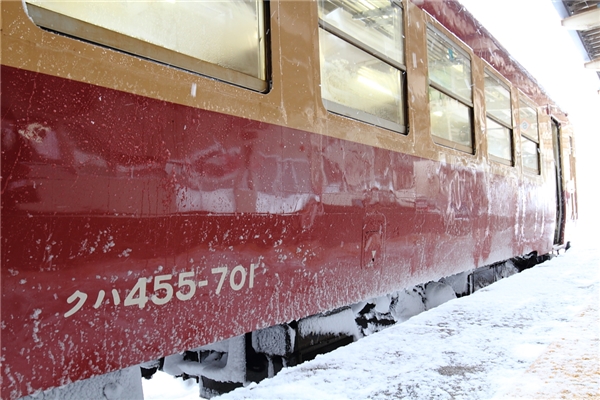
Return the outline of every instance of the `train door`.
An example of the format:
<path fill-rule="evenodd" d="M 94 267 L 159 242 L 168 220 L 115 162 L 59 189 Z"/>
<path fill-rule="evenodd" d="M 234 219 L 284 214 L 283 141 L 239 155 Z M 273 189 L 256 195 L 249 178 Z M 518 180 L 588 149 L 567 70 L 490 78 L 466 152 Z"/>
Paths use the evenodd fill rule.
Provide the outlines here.
<path fill-rule="evenodd" d="M 562 244 L 564 239 L 565 215 L 565 204 L 563 182 L 563 170 L 561 152 L 561 144 L 560 135 L 561 129 L 559 123 L 553 119 L 551 120 L 552 130 L 553 144 L 555 167 L 556 191 L 556 226 L 554 240 L 554 244 Z"/>

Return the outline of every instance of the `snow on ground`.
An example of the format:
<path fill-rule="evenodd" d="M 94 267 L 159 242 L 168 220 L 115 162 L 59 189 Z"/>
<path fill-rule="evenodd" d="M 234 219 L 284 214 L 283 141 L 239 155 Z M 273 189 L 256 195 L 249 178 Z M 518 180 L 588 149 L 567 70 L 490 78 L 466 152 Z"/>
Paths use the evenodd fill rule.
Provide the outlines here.
<path fill-rule="evenodd" d="M 150 380 L 142 379 L 144 396 L 144 400 L 199 400 L 199 385 L 192 379 L 184 381 L 165 372 L 157 371 Z"/>
<path fill-rule="evenodd" d="M 500 281 L 469 296 L 450 301 L 385 330 L 309 362 L 281 371 L 277 376 L 224 395 L 219 399 L 393 399 L 507 399 L 600 398 L 600 245 L 577 242 L 568 252 L 522 273 Z M 181 387 L 181 395 L 170 388 L 163 396 L 159 392 L 166 382 L 160 380 L 173 378 L 158 377 L 144 383 L 146 399 L 198 399 L 198 385 Z M 595 235 L 589 234 L 581 237 L 591 239 Z"/>

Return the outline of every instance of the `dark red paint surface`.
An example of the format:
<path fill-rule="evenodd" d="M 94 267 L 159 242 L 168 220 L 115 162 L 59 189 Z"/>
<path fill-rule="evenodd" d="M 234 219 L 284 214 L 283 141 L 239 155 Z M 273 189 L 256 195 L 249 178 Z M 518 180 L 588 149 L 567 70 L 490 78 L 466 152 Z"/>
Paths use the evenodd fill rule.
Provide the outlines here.
<path fill-rule="evenodd" d="M 553 186 L 521 182 L 517 174 L 487 175 L 485 165 L 460 166 L 437 162 L 320 135 L 164 102 L 82 83 L 2 66 L 2 356 L 2 398 L 14 398 L 39 390 L 115 370 L 263 327 L 305 316 L 536 250 L 544 253 L 551 249 L 555 223 Z M 194 272 L 194 283 L 206 281 L 190 300 L 180 301 L 175 294 L 167 304 L 124 305 L 124 300 L 140 278 L 147 278 L 146 295 L 152 298 L 156 276 L 171 274 L 173 291 L 185 294 L 189 288 L 177 285 L 181 272 Z M 68 318 L 64 316 L 78 303 L 67 299 L 80 292 L 88 296 L 82 307 Z M 221 274 L 212 270 L 223 266 L 229 270 L 217 295 Z M 236 265 L 246 270 L 245 284 L 234 290 L 243 279 L 241 269 L 231 278 Z M 252 289 L 249 284 L 251 263 L 256 265 Z M 163 288 L 156 293 L 160 299 L 167 293 Z M 116 305 L 113 290 L 120 296 Z"/>

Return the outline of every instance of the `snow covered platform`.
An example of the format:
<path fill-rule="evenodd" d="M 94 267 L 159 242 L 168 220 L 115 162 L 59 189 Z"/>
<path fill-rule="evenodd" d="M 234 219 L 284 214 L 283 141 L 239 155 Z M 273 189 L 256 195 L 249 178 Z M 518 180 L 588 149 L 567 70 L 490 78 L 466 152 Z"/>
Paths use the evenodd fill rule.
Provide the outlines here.
<path fill-rule="evenodd" d="M 566 253 L 534 268 L 498 282 L 467 297 L 453 300 L 392 327 L 304 364 L 283 370 L 275 377 L 223 395 L 220 399 L 406 399 L 504 399 L 600 398 L 600 251 L 596 248 L 574 248 Z"/>

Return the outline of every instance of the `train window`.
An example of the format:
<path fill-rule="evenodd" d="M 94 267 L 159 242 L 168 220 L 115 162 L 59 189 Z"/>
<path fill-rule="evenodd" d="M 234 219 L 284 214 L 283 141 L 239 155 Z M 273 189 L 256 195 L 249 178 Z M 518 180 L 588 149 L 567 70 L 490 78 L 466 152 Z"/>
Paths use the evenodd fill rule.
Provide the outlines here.
<path fill-rule="evenodd" d="M 470 56 L 433 27 L 429 26 L 427 30 L 429 82 L 430 86 L 429 91 L 431 131 L 436 143 L 473 154 L 473 115 L 471 68 Z"/>
<path fill-rule="evenodd" d="M 321 80 L 321 92 L 324 104 L 329 111 L 402 133 L 406 133 L 405 122 L 405 77 L 402 8 L 391 0 L 352 0 L 348 1 L 328 0 L 319 0 L 319 29 Z"/>
<path fill-rule="evenodd" d="M 488 144 L 488 152 L 491 159 L 509 165 L 513 165 L 512 112 L 510 91 L 508 87 L 497 79 L 486 70 L 484 74 L 485 84 L 485 100 L 487 117 L 486 121 L 486 125 Z"/>
<path fill-rule="evenodd" d="M 519 103 L 519 127 L 521 135 L 521 150 L 523 167 L 531 172 L 538 174 L 540 173 L 540 155 L 539 136 L 537 114 L 536 109 L 525 102 L 521 100 Z"/>
<path fill-rule="evenodd" d="M 471 109 L 459 101 L 430 86 L 429 94 L 431 113 L 431 128 L 434 139 L 437 143 L 464 151 L 471 152 L 473 148 L 472 141 L 472 130 Z"/>
<path fill-rule="evenodd" d="M 268 89 L 266 74 L 266 55 L 263 0 L 213 1 L 190 2 L 170 0 L 153 2 L 116 0 L 110 1 L 69 1 L 26 0 L 28 13 L 36 24 L 44 28 L 175 66 L 263 92 Z"/>
<path fill-rule="evenodd" d="M 522 135 L 522 144 L 521 142 L 522 153 L 523 167 L 534 172 L 539 173 L 539 145 L 535 142 L 528 138 Z"/>

